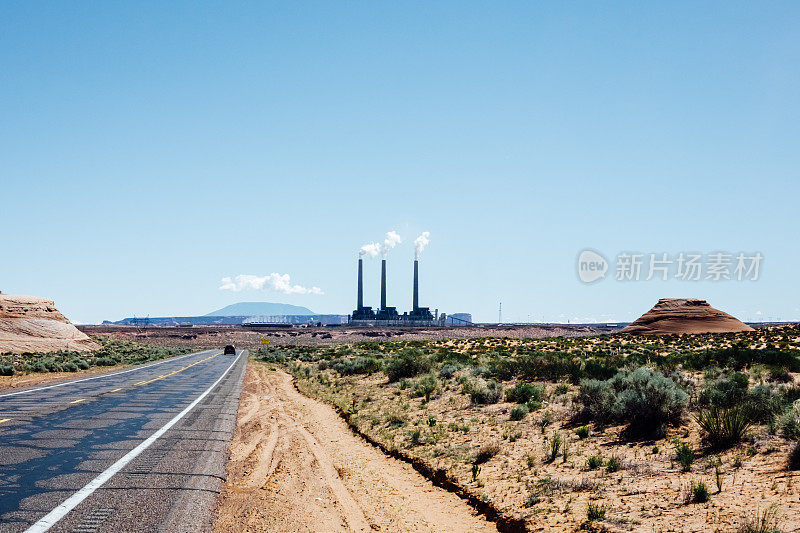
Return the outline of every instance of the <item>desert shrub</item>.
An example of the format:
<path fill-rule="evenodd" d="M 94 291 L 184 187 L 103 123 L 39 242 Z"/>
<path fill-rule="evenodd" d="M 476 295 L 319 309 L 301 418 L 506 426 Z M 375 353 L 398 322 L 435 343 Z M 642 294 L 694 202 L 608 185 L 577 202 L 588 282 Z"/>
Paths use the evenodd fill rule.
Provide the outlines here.
<path fill-rule="evenodd" d="M 95 360 L 95 365 L 100 366 L 113 366 L 117 364 L 117 362 L 113 359 L 109 357 L 100 357 Z"/>
<path fill-rule="evenodd" d="M 527 383 L 517 383 L 514 387 L 506 391 L 506 400 L 522 404 L 531 401 L 531 400 L 540 402 L 542 400 L 545 390 L 543 385 L 535 385 Z"/>
<path fill-rule="evenodd" d="M 769 380 L 776 383 L 791 383 L 794 381 L 792 376 L 787 370 L 780 368 L 772 368 L 770 371 Z"/>
<path fill-rule="evenodd" d="M 261 356 L 257 355 L 256 356 L 259 360 L 267 363 L 278 364 L 284 364 L 288 361 L 285 353 L 275 350 L 273 351 L 265 352 L 261 352 Z M 318 361 L 318 370 L 326 370 L 330 365 L 329 361 L 324 360 Z"/>
<path fill-rule="evenodd" d="M 766 423 L 772 420 L 783 408 L 782 396 L 766 385 L 757 385 L 747 392 L 745 404 L 746 412 L 750 419 L 755 422 Z"/>
<path fill-rule="evenodd" d="M 746 397 L 749 383 L 749 379 L 747 375 L 737 372 L 722 376 L 711 382 L 706 384 L 699 396 L 699 401 L 701 405 L 711 405 L 722 408 L 727 408 L 742 404 Z"/>
<path fill-rule="evenodd" d="M 514 421 L 518 421 L 524 419 L 530 412 L 527 406 L 523 405 L 517 405 L 511 409 L 510 414 L 510 419 Z"/>
<path fill-rule="evenodd" d="M 736 533 L 782 533 L 778 526 L 778 509 L 776 504 L 772 504 L 763 511 L 759 512 L 757 509 L 752 516 L 746 517 L 742 525 L 736 531 Z"/>
<path fill-rule="evenodd" d="M 77 358 L 74 362 L 79 369 L 84 370 L 90 368 L 89 362 L 82 358 Z"/>
<path fill-rule="evenodd" d="M 1 364 L 0 367 L 0 375 L 5 376 L 10 376 L 14 374 L 15 372 L 14 366 L 11 364 Z"/>
<path fill-rule="evenodd" d="M 590 456 L 587 460 L 587 468 L 591 470 L 596 470 L 594 469 L 600 468 L 604 465 L 604 461 L 602 457 L 598 455 L 593 455 L 595 456 Z"/>
<path fill-rule="evenodd" d="M 61 367 L 62 371 L 69 372 L 77 372 L 79 368 L 78 367 L 74 362 L 70 361 L 62 364 Z"/>
<path fill-rule="evenodd" d="M 563 436 L 558 432 L 554 432 L 550 439 L 546 439 L 544 444 L 545 450 L 545 461 L 551 463 L 555 461 L 561 451 L 564 441 Z"/>
<path fill-rule="evenodd" d="M 417 396 L 424 396 L 426 402 L 430 401 L 430 396 L 439 388 L 439 383 L 435 375 L 430 373 L 422 377 L 417 383 L 414 388 L 414 394 Z"/>
<path fill-rule="evenodd" d="M 689 444 L 682 441 L 676 440 L 674 447 L 676 455 L 676 458 L 681 465 L 684 472 L 690 471 L 695 458 L 694 452 Z"/>
<path fill-rule="evenodd" d="M 582 440 L 588 438 L 588 437 L 590 433 L 589 427 L 584 425 L 575 429 L 575 432 L 578 437 Z"/>
<path fill-rule="evenodd" d="M 491 442 L 486 444 L 481 447 L 477 453 L 473 463 L 477 465 L 482 464 L 488 461 L 500 452 L 500 447 L 499 443 L 495 442 Z"/>
<path fill-rule="evenodd" d="M 708 501 L 710 494 L 708 489 L 704 482 L 700 481 L 692 485 L 692 501 L 696 503 L 704 503 Z"/>
<path fill-rule="evenodd" d="M 403 378 L 410 378 L 427 371 L 430 369 L 430 364 L 418 350 L 405 351 L 394 357 L 385 360 L 383 369 L 389 378 L 389 382 L 395 382 Z"/>
<path fill-rule="evenodd" d="M 559 383 L 555 388 L 553 394 L 556 396 L 560 396 L 567 393 L 569 390 L 569 386 L 565 383 Z"/>
<path fill-rule="evenodd" d="M 612 456 L 606 463 L 606 468 L 607 472 L 612 473 L 618 471 L 621 465 L 620 459 L 616 456 Z"/>
<path fill-rule="evenodd" d="M 780 425 L 783 436 L 790 440 L 800 440 L 800 402 L 796 401 L 790 408 L 789 407 L 781 418 Z"/>
<path fill-rule="evenodd" d="M 440 368 L 439 376 L 444 379 L 449 379 L 453 377 L 453 376 L 460 368 L 457 364 L 447 363 Z"/>
<path fill-rule="evenodd" d="M 607 507 L 599 504 L 589 503 L 587 507 L 587 521 L 600 521 L 604 520 L 607 512 Z"/>
<path fill-rule="evenodd" d="M 481 378 L 475 378 L 464 382 L 463 391 L 469 395 L 473 403 L 478 404 L 490 404 L 497 403 L 502 396 L 502 385 L 493 380 L 487 381 Z"/>
<path fill-rule="evenodd" d="M 689 397 L 672 379 L 644 367 L 640 367 L 632 372 L 621 371 L 607 381 L 587 380 L 581 382 L 577 399 L 583 406 L 583 413 L 593 419 L 603 422 L 628 422 L 628 434 L 647 433 L 660 428 L 665 424 L 676 423 L 680 420 Z"/>
<path fill-rule="evenodd" d="M 724 448 L 729 447 L 741 441 L 751 424 L 751 419 L 745 408 L 741 407 L 720 408 L 712 407 L 702 411 L 697 415 L 696 419 L 702 431 L 704 440 L 714 448 Z"/>
<path fill-rule="evenodd" d="M 352 359 L 340 359 L 333 362 L 331 366 L 341 375 L 348 375 L 371 374 L 380 370 L 381 366 L 380 362 L 376 358 L 360 356 Z"/>
<path fill-rule="evenodd" d="M 794 443 L 791 448 L 789 454 L 787 464 L 787 470 L 800 470 L 800 443 Z"/>

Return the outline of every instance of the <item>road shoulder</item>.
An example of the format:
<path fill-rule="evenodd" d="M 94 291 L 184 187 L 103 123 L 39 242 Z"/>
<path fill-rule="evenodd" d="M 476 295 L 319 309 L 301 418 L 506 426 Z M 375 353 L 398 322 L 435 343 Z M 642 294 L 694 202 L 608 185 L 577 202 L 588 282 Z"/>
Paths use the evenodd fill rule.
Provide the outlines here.
<path fill-rule="evenodd" d="M 252 531 L 496 531 L 496 526 L 477 515 L 472 508 L 455 495 L 434 486 L 406 463 L 389 457 L 354 434 L 331 407 L 302 395 L 293 388 L 291 376 L 281 371 L 273 371 L 263 364 L 250 361 L 239 407 L 237 427 L 232 443 L 227 479 L 219 503 L 215 530 L 222 533 Z"/>

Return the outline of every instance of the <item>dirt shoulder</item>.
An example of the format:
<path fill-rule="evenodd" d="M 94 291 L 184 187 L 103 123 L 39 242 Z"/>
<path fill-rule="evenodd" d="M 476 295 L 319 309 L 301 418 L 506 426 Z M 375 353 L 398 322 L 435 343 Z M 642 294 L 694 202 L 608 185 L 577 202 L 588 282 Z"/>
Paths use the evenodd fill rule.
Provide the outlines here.
<path fill-rule="evenodd" d="M 496 527 L 479 516 L 460 498 L 431 484 L 406 463 L 388 457 L 352 433 L 332 408 L 318 401 L 307 398 L 294 389 L 291 376 L 281 371 L 271 370 L 263 364 L 251 362 L 248 367 L 239 409 L 237 428 L 232 445 L 227 480 L 220 499 L 215 531 L 224 533 L 246 531 L 496 531 Z"/>

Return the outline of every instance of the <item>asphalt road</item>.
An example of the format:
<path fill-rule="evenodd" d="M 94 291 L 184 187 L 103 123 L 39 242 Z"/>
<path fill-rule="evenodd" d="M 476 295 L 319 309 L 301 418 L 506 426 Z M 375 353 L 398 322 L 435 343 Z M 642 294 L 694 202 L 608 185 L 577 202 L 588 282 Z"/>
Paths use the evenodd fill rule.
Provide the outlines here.
<path fill-rule="evenodd" d="M 232 356 L 215 349 L 101 376 L 0 393 L 0 531 L 67 531 L 81 533 L 112 531 L 210 531 L 212 514 L 224 478 L 229 442 L 233 435 L 247 356 L 247 351 Z"/>

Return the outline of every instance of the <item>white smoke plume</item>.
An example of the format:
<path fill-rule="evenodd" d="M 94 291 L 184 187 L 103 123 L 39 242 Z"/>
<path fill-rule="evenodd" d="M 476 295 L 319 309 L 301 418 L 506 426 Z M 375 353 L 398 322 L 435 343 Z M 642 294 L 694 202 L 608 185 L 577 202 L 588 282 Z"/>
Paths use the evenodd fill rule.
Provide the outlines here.
<path fill-rule="evenodd" d="M 321 295 L 325 293 L 318 287 L 306 287 L 291 284 L 289 274 L 272 273 L 266 276 L 260 276 L 245 274 L 238 275 L 233 278 L 229 277 L 222 277 L 219 290 L 227 290 L 238 292 L 249 290 L 257 290 L 270 289 L 285 294 L 310 294 Z"/>
<path fill-rule="evenodd" d="M 392 249 L 398 244 L 402 242 L 401 236 L 394 231 L 387 232 L 383 243 L 381 246 L 381 250 L 382 258 L 386 258 L 388 250 Z"/>
<path fill-rule="evenodd" d="M 359 251 L 359 257 L 362 258 L 366 255 L 370 257 L 376 257 L 380 253 L 381 249 L 381 244 L 376 242 L 377 243 L 370 243 L 363 245 Z"/>
<path fill-rule="evenodd" d="M 425 231 L 416 238 L 414 242 L 415 250 L 415 259 L 418 259 L 421 252 L 429 243 L 430 232 Z"/>

